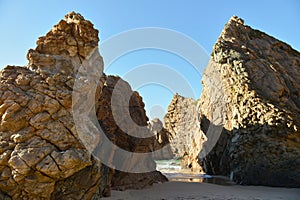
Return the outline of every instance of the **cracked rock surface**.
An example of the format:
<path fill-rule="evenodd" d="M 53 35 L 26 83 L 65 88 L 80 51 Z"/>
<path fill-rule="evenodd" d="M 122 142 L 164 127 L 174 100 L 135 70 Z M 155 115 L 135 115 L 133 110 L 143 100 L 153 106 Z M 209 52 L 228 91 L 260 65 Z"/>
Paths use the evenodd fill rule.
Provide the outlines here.
<path fill-rule="evenodd" d="M 223 30 L 213 49 L 210 61 L 203 76 L 203 91 L 200 99 L 201 129 L 205 134 L 209 134 L 209 128 L 216 130 L 221 126 L 223 130 L 216 131 L 214 135 L 220 136 L 214 148 L 210 152 L 209 138 L 202 151 L 209 151 L 208 156 L 203 160 L 204 170 L 210 174 L 217 174 L 230 175 L 236 183 L 245 184 L 294 187 L 300 187 L 300 86 L 300 53 L 293 49 L 288 45 L 260 31 L 254 29 L 244 24 L 243 20 L 237 17 L 232 17 Z"/>
<path fill-rule="evenodd" d="M 72 94 L 75 77 L 81 65 L 85 62 L 90 62 L 98 66 L 100 78 L 99 82 L 96 86 L 95 105 L 96 110 L 108 103 L 103 101 L 105 93 L 101 93 L 104 86 L 111 78 L 107 78 L 103 73 L 103 63 L 102 58 L 98 52 L 98 30 L 94 29 L 93 24 L 85 19 L 79 14 L 73 12 L 68 14 L 43 37 L 38 39 L 36 48 L 28 51 L 27 57 L 29 61 L 27 67 L 8 66 L 0 72 L 0 189 L 5 199 L 96 199 L 104 195 L 108 195 L 112 177 L 114 172 L 94 158 L 82 143 L 79 138 L 72 115 Z M 146 125 L 148 120 L 145 114 L 144 105 L 140 97 L 136 94 L 139 98 L 136 101 L 138 112 L 132 114 L 132 118 L 140 120 Z M 103 119 L 104 123 L 109 124 L 113 119 L 104 116 L 106 107 L 102 107 L 102 112 L 97 113 L 99 119 Z M 115 135 L 116 140 L 128 145 L 127 142 Z M 135 151 L 134 144 L 130 146 Z M 150 180 L 145 185 L 152 184 Z"/>
<path fill-rule="evenodd" d="M 91 157 L 82 144 L 78 140 L 71 113 L 72 99 L 72 86 L 76 69 L 92 50 L 97 47 L 98 33 L 90 22 L 84 20 L 81 16 L 71 12 L 65 19 L 60 21 L 46 36 L 39 39 L 35 50 L 29 50 L 27 57 L 29 61 L 28 67 L 8 66 L 2 70 L 0 79 L 1 83 L 0 87 L 1 121 L 0 128 L 1 134 L 1 183 L 0 188 L 14 199 L 46 199 L 55 198 L 56 183 L 66 179 L 92 165 Z"/>

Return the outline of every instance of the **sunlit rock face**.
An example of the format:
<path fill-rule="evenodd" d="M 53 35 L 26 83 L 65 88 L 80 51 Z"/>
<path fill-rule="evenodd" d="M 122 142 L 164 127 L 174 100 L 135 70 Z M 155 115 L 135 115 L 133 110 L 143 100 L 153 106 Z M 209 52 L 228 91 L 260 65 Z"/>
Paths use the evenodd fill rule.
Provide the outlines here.
<path fill-rule="evenodd" d="M 99 79 L 90 85 L 95 89 L 95 105 L 86 105 L 95 108 L 98 119 L 102 126 L 107 125 L 106 135 L 112 134 L 116 142 L 125 148 L 129 146 L 133 152 L 138 151 L 150 152 L 152 143 L 141 142 L 137 143 L 127 135 L 121 134 L 109 113 L 109 103 L 105 101 L 110 99 L 105 95 L 109 95 L 109 87 L 120 78 L 103 75 L 103 62 L 98 50 L 98 32 L 90 21 L 86 20 L 79 14 L 73 12 L 68 14 L 44 36 L 38 39 L 36 48 L 28 51 L 27 57 L 29 61 L 27 67 L 8 66 L 0 72 L 0 183 L 1 196 L 9 199 L 96 199 L 109 194 L 112 181 L 116 185 L 120 182 L 124 183 L 126 188 L 141 188 L 151 184 L 157 180 L 165 181 L 164 177 L 158 172 L 150 172 L 146 174 L 127 174 L 115 180 L 114 171 L 101 163 L 84 144 L 80 138 L 74 122 L 72 110 L 73 99 L 72 95 L 76 75 L 82 65 L 89 67 L 87 71 L 93 75 L 98 74 Z M 138 93 L 133 93 L 131 116 L 140 126 L 147 126 L 147 118 L 142 100 Z M 121 89 L 124 93 L 128 92 L 132 93 L 130 86 L 125 81 L 126 88 Z M 131 176 L 136 177 L 135 182 L 131 181 L 123 181 Z M 140 186 L 137 180 L 148 177 Z M 115 156 L 112 151 L 110 156 Z"/>
<path fill-rule="evenodd" d="M 165 129 L 169 132 L 171 137 L 169 137 L 171 150 L 175 158 L 182 158 L 181 164 L 183 168 L 189 168 L 195 172 L 202 172 L 201 166 L 199 164 L 198 155 L 203 143 L 206 139 L 205 135 L 201 132 L 199 118 L 199 109 L 197 103 L 197 101 L 191 98 L 186 98 L 176 93 L 173 98 L 168 107 L 168 111 L 164 117 Z"/>
<path fill-rule="evenodd" d="M 211 58 L 203 76 L 203 91 L 199 101 L 201 130 L 207 135 L 208 139 L 203 148 L 202 154 L 209 153 L 202 161 L 204 170 L 210 174 L 219 174 L 230 175 L 233 180 L 241 184 L 300 187 L 300 57 L 300 53 L 293 49 L 288 45 L 264 33 L 245 25 L 242 19 L 233 16 L 224 28 L 212 51 Z M 216 130 L 214 134 L 220 137 L 211 152 L 212 143 L 210 143 L 209 128 Z"/>
<path fill-rule="evenodd" d="M 36 49 L 28 51 L 27 57 L 29 61 L 27 67 L 8 66 L 1 71 L 0 99 L 1 103 L 1 122 L 0 126 L 1 136 L 1 189 L 14 199 L 47 199 L 59 197 L 70 192 L 68 198 L 76 197 L 84 199 L 90 195 L 89 191 L 95 183 L 101 182 L 105 175 L 100 174 L 102 166 L 94 160 L 79 140 L 71 114 L 72 100 L 72 89 L 76 72 L 84 59 L 88 59 L 88 55 L 98 46 L 98 31 L 93 28 L 93 24 L 78 14 L 70 13 L 49 31 L 46 36 L 39 38 Z M 99 66 L 103 69 L 102 58 L 98 54 Z M 81 179 L 86 181 L 80 185 L 75 182 Z M 91 191 L 95 193 L 98 188 Z M 95 176 L 89 175 L 95 172 Z"/>

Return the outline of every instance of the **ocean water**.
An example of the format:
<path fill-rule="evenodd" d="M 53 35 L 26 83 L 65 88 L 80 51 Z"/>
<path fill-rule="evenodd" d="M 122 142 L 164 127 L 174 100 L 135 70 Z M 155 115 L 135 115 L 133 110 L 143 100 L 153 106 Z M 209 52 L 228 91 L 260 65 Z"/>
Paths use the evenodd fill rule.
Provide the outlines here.
<path fill-rule="evenodd" d="M 181 160 L 179 159 L 171 159 L 169 160 L 157 160 L 155 161 L 157 166 L 156 169 L 161 172 L 171 181 L 193 182 L 202 182 L 215 184 L 222 185 L 234 185 L 234 181 L 233 183 L 228 177 L 220 176 L 214 176 L 206 174 L 197 173 L 193 172 L 189 169 L 184 169 L 180 166 Z"/>
<path fill-rule="evenodd" d="M 155 160 L 157 166 L 156 168 L 157 170 L 163 172 L 161 173 L 168 172 L 178 172 L 182 170 L 181 165 L 180 167 L 181 160 L 179 159 L 172 159 L 168 160 Z"/>

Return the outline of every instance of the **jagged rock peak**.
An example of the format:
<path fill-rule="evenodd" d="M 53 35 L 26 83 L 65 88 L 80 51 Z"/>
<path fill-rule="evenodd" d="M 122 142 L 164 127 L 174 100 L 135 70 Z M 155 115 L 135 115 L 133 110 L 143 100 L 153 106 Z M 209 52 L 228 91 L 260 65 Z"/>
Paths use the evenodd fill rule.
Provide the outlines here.
<path fill-rule="evenodd" d="M 229 20 L 228 24 L 233 23 L 238 23 L 242 25 L 244 25 L 244 20 L 243 19 L 238 17 L 239 16 L 232 16 Z"/>
<path fill-rule="evenodd" d="M 49 31 L 44 37 L 40 37 L 37 42 L 37 46 L 35 50 L 41 53 L 51 54 L 56 55 L 68 55 L 72 57 L 77 55 L 84 58 L 90 53 L 90 50 L 98 46 L 99 39 L 98 36 L 98 30 L 95 29 L 90 21 L 86 20 L 79 13 L 71 12 L 66 15 L 64 20 L 62 20 Z"/>
<path fill-rule="evenodd" d="M 73 11 L 65 15 L 65 21 L 68 23 L 77 23 L 77 25 L 80 21 L 85 20 L 83 16 L 79 13 L 77 13 Z"/>
<path fill-rule="evenodd" d="M 244 24 L 244 20 L 236 16 L 232 16 L 226 24 L 222 31 L 218 40 L 225 39 L 231 39 L 231 40 L 235 39 L 240 36 L 238 35 L 236 35 L 236 29 L 242 29 L 246 26 Z"/>
<path fill-rule="evenodd" d="M 59 73 L 70 74 L 77 71 L 77 68 L 81 65 L 83 61 L 91 57 L 93 53 L 97 54 L 97 57 L 100 57 L 97 49 L 99 40 L 98 35 L 98 31 L 90 21 L 86 20 L 79 13 L 71 12 L 69 14 L 49 31 L 45 36 L 40 37 L 36 43 L 37 45 L 35 49 L 31 49 L 28 51 L 27 58 L 29 61 L 29 68 L 43 75 Z"/>

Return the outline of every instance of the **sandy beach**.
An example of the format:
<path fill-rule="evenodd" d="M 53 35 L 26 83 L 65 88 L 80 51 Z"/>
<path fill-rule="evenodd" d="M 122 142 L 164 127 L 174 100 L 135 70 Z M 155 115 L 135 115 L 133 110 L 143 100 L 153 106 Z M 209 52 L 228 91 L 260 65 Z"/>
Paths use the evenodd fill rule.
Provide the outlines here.
<path fill-rule="evenodd" d="M 237 185 L 225 186 L 213 184 L 206 183 L 186 182 L 181 182 L 171 181 L 166 183 L 160 184 L 156 184 L 151 187 L 141 190 L 113 191 L 111 197 L 102 199 L 109 200 L 202 200 L 200 199 L 209 200 L 300 200 L 300 188 L 279 188 L 275 187 L 253 186 L 243 186 Z"/>

